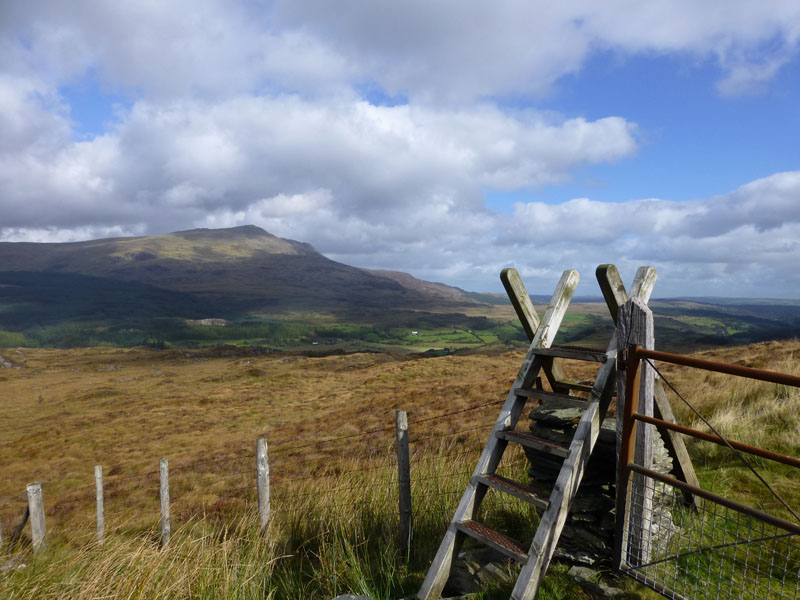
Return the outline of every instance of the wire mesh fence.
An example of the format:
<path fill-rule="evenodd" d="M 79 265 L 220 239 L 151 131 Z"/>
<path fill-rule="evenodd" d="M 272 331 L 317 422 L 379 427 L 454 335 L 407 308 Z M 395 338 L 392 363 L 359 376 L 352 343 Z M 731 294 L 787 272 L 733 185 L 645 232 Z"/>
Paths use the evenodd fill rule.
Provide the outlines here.
<path fill-rule="evenodd" d="M 712 493 L 701 499 L 696 507 L 687 507 L 677 486 L 640 471 L 632 470 L 630 484 L 631 495 L 623 518 L 621 571 L 670 598 L 691 600 L 712 599 L 763 600 L 800 599 L 800 529 L 789 524 L 782 526 L 780 520 L 722 499 L 715 501 Z"/>

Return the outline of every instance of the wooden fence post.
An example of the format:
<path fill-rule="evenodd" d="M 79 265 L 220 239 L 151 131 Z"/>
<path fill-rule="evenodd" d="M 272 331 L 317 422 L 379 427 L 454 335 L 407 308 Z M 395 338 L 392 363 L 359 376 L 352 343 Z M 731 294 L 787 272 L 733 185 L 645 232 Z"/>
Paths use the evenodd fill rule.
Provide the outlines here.
<path fill-rule="evenodd" d="M 27 485 L 27 490 L 28 502 L 31 525 L 31 531 L 32 543 L 34 551 L 38 551 L 44 548 L 46 535 L 45 517 L 43 505 L 43 497 L 41 483 L 32 483 Z"/>
<path fill-rule="evenodd" d="M 407 412 L 403 410 L 396 410 L 396 427 L 398 474 L 399 518 L 399 540 L 401 555 L 406 558 L 410 557 L 413 518 L 412 511 L 408 428 Z"/>
<path fill-rule="evenodd" d="M 104 542 L 105 522 L 104 509 L 104 499 L 103 482 L 102 465 L 95 465 L 94 473 L 95 477 L 96 499 L 96 531 L 98 544 L 102 545 Z"/>
<path fill-rule="evenodd" d="M 624 539 L 632 539 L 631 543 L 625 542 L 631 548 L 626 560 L 634 567 L 648 562 L 650 553 L 650 540 L 653 511 L 653 487 L 647 485 L 642 476 L 634 476 L 630 488 L 630 516 L 627 525 L 627 535 Z M 654 350 L 654 332 L 652 312 L 640 298 L 631 298 L 620 308 L 617 324 L 618 356 L 630 345 L 638 345 L 647 350 Z M 638 422 L 635 426 L 634 454 L 633 459 L 635 463 L 649 469 L 653 468 L 653 426 Z M 653 417 L 654 407 L 654 369 L 644 360 L 640 366 L 639 381 L 638 413 Z M 625 370 L 618 372 L 617 411 L 617 451 L 618 461 L 622 434 L 622 418 L 625 395 Z M 628 494 L 627 482 L 619 481 L 617 487 L 617 494 Z M 617 519 L 623 519 L 624 515 L 617 515 Z"/>
<path fill-rule="evenodd" d="M 270 514 L 269 481 L 268 446 L 266 437 L 262 437 L 257 440 L 257 479 L 258 507 L 260 530 L 264 532 L 269 522 Z"/>
<path fill-rule="evenodd" d="M 161 458 L 159 465 L 160 493 L 161 523 L 161 548 L 165 547 L 169 541 L 171 533 L 170 518 L 169 476 L 168 467 L 168 460 L 165 458 Z"/>

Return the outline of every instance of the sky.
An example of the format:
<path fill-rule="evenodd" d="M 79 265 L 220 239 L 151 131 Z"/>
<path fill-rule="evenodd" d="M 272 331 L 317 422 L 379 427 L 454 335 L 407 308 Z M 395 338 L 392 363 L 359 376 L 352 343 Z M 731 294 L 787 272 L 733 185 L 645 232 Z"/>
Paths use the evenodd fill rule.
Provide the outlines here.
<path fill-rule="evenodd" d="M 242 0 L 28 1 L 0 1 L 0 241 L 59 242 L 253 224 L 279 236 L 307 242 L 332 259 L 360 267 L 398 270 L 475 291 L 501 292 L 498 274 L 507 265 L 518 268 L 531 294 L 550 294 L 564 268 L 580 270 L 578 295 L 598 295 L 593 270 L 600 263 L 616 263 L 628 285 L 638 265 L 653 265 L 660 275 L 653 296 L 800 297 L 800 3 L 795 0 L 578 0 L 558 3 L 538 0 L 276 1 Z"/>

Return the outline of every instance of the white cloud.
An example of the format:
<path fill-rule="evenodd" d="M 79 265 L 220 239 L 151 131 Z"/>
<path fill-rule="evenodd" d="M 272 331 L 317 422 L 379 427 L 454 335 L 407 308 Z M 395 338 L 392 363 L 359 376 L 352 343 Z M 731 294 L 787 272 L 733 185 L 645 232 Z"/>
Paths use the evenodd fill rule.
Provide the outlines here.
<path fill-rule="evenodd" d="M 577 268 L 587 276 L 599 263 L 612 262 L 633 271 L 636 265 L 649 264 L 657 267 L 660 274 L 659 294 L 742 295 L 769 297 L 796 296 L 800 288 L 800 273 L 794 274 L 793 266 L 800 258 L 800 171 L 775 174 L 746 184 L 728 194 L 690 202 L 678 202 L 656 199 L 609 203 L 578 199 L 555 205 L 536 203 L 518 204 L 497 240 L 506 255 L 518 261 L 523 271 L 551 264 Z M 583 282 L 582 293 L 594 292 L 594 284 Z M 530 262 L 525 256 L 536 257 Z"/>
<path fill-rule="evenodd" d="M 612 49 L 626 56 L 641 53 L 682 53 L 703 61 L 712 60 L 721 68 L 722 78 L 742 86 L 748 81 L 757 83 L 773 75 L 781 61 L 796 54 L 800 30 L 800 5 L 793 0 L 724 0 L 700 3 L 691 0 L 642 2 L 634 0 L 557 3 L 541 1 L 511 0 L 499 3 L 446 1 L 432 3 L 418 0 L 400 3 L 384 0 L 367 3 L 351 0 L 330 3 L 323 0 L 301 2 L 279 1 L 277 14 L 287 25 L 308 27 L 393 93 L 402 92 L 415 97 L 461 102 L 464 98 L 487 97 L 506 94 L 544 94 L 559 77 L 579 70 L 589 53 L 598 48 Z M 771 73 L 758 65 L 777 65 Z M 734 83 L 721 84 L 723 90 Z"/>
<path fill-rule="evenodd" d="M 597 120 L 543 118 L 533 110 L 509 115 L 487 105 L 452 112 L 411 106 L 379 107 L 360 101 L 331 104 L 288 96 L 273 98 L 241 96 L 223 102 L 177 101 L 168 105 L 138 101 L 113 131 L 89 141 L 74 143 L 64 134 L 43 153 L 33 151 L 49 133 L 31 129 L 27 142 L 0 157 L 0 174 L 8 225 L 21 226 L 31 221 L 31 200 L 38 198 L 36 223 L 57 226 L 65 221 L 106 224 L 146 221 L 159 228 L 196 221 L 208 213 L 250 211 L 257 207 L 262 215 L 279 206 L 262 202 L 263 198 L 300 195 L 316 189 L 329 190 L 332 211 L 372 222 L 388 222 L 421 208 L 434 214 L 438 205 L 457 212 L 482 208 L 481 186 L 505 187 L 534 186 L 564 179 L 577 164 L 615 160 L 631 154 L 636 148 L 632 125 L 617 117 Z M 158 211 L 158 219 L 149 219 L 147 210 Z"/>
<path fill-rule="evenodd" d="M 578 71 L 590 53 L 599 48 L 613 49 L 625 56 L 643 53 L 681 53 L 716 63 L 721 71 L 720 89 L 727 93 L 768 80 L 786 60 L 796 54 L 800 31 L 800 5 L 793 0 L 724 0 L 700 3 L 691 0 L 640 2 L 633 0 L 557 3 L 540 1 L 464 2 L 455 0 L 394 2 L 390 0 L 358 1 L 255 2 L 212 0 L 174 0 L 170 2 L 119 2 L 33 0 L 3 3 L 0 12 L 0 68 L 18 74 L 38 73 L 59 85 L 94 68 L 109 85 L 138 91 L 152 99 L 194 96 L 217 98 L 244 93 L 285 90 L 320 96 L 346 93 L 356 83 L 377 82 L 391 94 L 404 93 L 414 98 L 462 103 L 509 94 L 544 94 L 561 76 Z"/>
<path fill-rule="evenodd" d="M 747 272 L 747 282 L 759 282 L 758 260 L 777 278 L 779 265 L 797 260 L 798 172 L 779 173 L 720 196 L 693 202 L 643 199 L 613 204 L 578 198 L 561 204 L 523 203 L 508 217 L 485 208 L 484 190 L 532 188 L 565 182 L 583 165 L 611 163 L 632 157 L 639 149 L 636 125 L 623 116 L 584 119 L 516 107 L 550 91 L 562 76 L 579 71 L 593 51 L 610 50 L 622 60 L 635 55 L 679 55 L 693 64 L 717 65 L 721 94 L 746 94 L 767 85 L 796 56 L 800 33 L 800 4 L 792 0 L 705 2 L 611 0 L 607 2 L 388 2 L 224 2 L 220 0 L 113 2 L 34 0 L 0 3 L 0 240 L 70 240 L 106 235 L 155 233 L 197 226 L 261 225 L 275 234 L 311 242 L 338 259 L 361 266 L 403 268 L 420 275 L 484 290 L 502 266 L 515 261 L 537 282 L 549 281 L 568 265 L 590 272 L 598 261 L 618 262 L 624 270 L 648 260 L 669 271 L 676 289 Z M 62 86 L 89 76 L 106 89 L 127 95 L 128 107 L 102 136 L 76 142 Z M 367 102 L 364 89 L 396 96 L 396 107 Z"/>

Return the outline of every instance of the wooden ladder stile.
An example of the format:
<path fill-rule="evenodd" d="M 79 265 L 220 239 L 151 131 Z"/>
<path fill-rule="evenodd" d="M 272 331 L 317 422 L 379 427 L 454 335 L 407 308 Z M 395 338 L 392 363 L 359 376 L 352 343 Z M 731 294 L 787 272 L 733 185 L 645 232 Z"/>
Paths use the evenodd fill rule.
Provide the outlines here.
<path fill-rule="evenodd" d="M 439 597 L 447 581 L 453 561 L 465 536 L 470 536 L 523 564 L 510 598 L 514 600 L 533 600 L 551 559 L 584 470 L 598 437 L 601 424 L 614 392 L 616 371 L 616 341 L 614 337 L 605 351 L 568 346 L 559 347 L 552 344 L 578 280 L 577 271 L 565 271 L 545 313 L 540 320 L 516 270 L 504 269 L 501 278 L 519 318 L 531 341 L 528 351 L 486 445 L 418 594 L 418 600 L 432 600 Z M 518 542 L 490 529 L 477 520 L 478 507 L 490 487 L 531 503 L 544 511 L 530 548 L 526 553 Z M 585 408 L 571 443 L 567 446 L 526 433 L 514 431 L 528 398 L 534 398 L 542 402 L 555 399 Z M 563 464 L 549 499 L 524 484 L 512 481 L 495 473 L 508 444 L 514 443 L 563 458 Z M 557 358 L 589 361 L 601 365 L 587 400 L 568 395 L 571 390 L 585 390 L 588 386 L 567 381 Z M 615 295 L 604 295 L 614 316 L 619 307 L 618 300 L 628 300 L 615 269 L 598 269 L 597 275 L 602 287 L 623 291 Z M 631 293 L 647 302 L 655 280 L 655 270 L 649 267 L 641 267 L 637 273 Z M 554 393 L 533 388 L 540 373 L 544 373 Z"/>
<path fill-rule="evenodd" d="M 579 279 L 577 271 L 567 269 L 562 275 L 548 307 L 540 322 L 522 286 L 523 296 L 527 303 L 523 310 L 530 311 L 530 318 L 523 321 L 523 327 L 534 321 L 535 325 L 531 330 L 533 339 L 521 367 L 497 419 L 487 442 L 458 505 L 420 590 L 417 595 L 418 600 L 431 600 L 439 597 L 449 577 L 452 563 L 458 552 L 464 537 L 473 530 L 463 522 L 475 522 L 477 511 L 488 487 L 478 479 L 482 476 L 494 474 L 508 443 L 502 434 L 516 426 L 525 404 L 526 398 L 515 393 L 516 388 L 529 388 L 534 384 L 542 366 L 542 359 L 534 352 L 539 348 L 551 345 Z M 491 545 L 518 561 L 520 552 L 516 545 L 503 545 L 504 540 L 498 536 Z M 517 275 L 517 281 L 522 284 Z"/>

